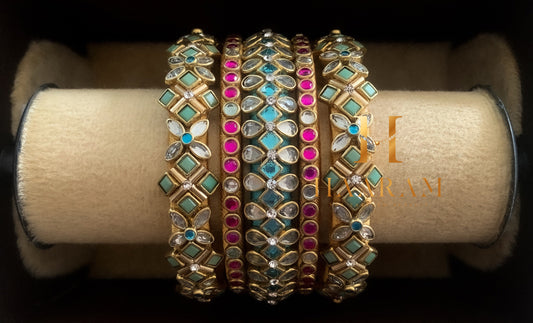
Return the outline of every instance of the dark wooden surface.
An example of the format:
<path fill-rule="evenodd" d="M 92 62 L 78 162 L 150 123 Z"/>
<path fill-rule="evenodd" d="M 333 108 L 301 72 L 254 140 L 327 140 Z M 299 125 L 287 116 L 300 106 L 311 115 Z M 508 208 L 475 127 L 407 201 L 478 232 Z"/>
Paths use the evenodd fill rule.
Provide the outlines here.
<path fill-rule="evenodd" d="M 369 279 L 370 288 L 361 296 L 337 306 L 317 295 L 293 297 L 277 307 L 258 304 L 247 296 L 227 295 L 206 306 L 183 299 L 174 293 L 172 281 L 125 281 L 85 280 L 83 272 L 52 280 L 34 280 L 26 274 L 21 264 L 16 247 L 11 216 L 11 176 L 0 175 L 0 322 L 158 322 L 249 321 L 252 314 L 260 321 L 277 320 L 335 322 L 398 321 L 522 322 L 533 321 L 533 277 L 532 273 L 533 237 L 531 186 L 531 180 L 525 168 L 521 174 L 521 188 L 523 199 L 520 233 L 514 255 L 504 266 L 493 272 L 485 273 L 470 269 L 459 262 L 453 262 L 453 278 L 441 280 L 403 280 Z M 13 142 L 9 132 L 9 96 L 17 63 L 31 39 L 49 39 L 64 43 L 83 54 L 86 41 L 170 41 L 194 27 L 200 27 L 219 38 L 230 33 L 250 34 L 264 27 L 289 35 L 303 31 L 311 38 L 316 38 L 335 27 L 362 40 L 383 41 L 422 41 L 451 40 L 458 43 L 481 32 L 497 32 L 506 35 L 520 63 L 524 100 L 524 135 L 520 140 L 521 149 L 531 152 L 531 136 L 533 93 L 532 5 L 526 1 L 508 2 L 466 1 L 401 1 L 367 2 L 329 1 L 303 8 L 285 1 L 269 7 L 286 7 L 290 14 L 270 19 L 266 9 L 261 19 L 253 18 L 254 9 L 218 1 L 212 3 L 151 1 L 138 5 L 131 1 L 23 1 L 13 3 L 0 2 L 0 147 Z M 305 18 L 321 22 L 304 24 Z M 197 24 L 198 14 L 206 17 Z M 195 14 L 182 14 L 190 8 Z M 347 10 L 349 4 L 359 10 Z"/>

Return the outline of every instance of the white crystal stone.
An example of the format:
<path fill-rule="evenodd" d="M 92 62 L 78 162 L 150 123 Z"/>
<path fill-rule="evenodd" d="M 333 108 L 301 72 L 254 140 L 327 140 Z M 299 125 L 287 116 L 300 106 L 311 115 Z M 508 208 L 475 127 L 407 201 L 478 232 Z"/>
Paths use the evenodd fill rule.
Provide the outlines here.
<path fill-rule="evenodd" d="M 294 174 L 287 174 L 280 178 L 277 183 L 277 187 L 282 190 L 287 192 L 291 192 L 295 190 L 298 186 L 299 182 L 299 177 Z"/>
<path fill-rule="evenodd" d="M 242 100 L 241 105 L 242 110 L 247 113 L 251 112 L 258 108 L 262 102 L 262 100 L 256 96 L 252 95 L 249 95 Z"/>
<path fill-rule="evenodd" d="M 269 282 L 270 285 L 277 285 L 279 282 L 279 280 L 277 279 L 271 279 Z"/>
<path fill-rule="evenodd" d="M 226 55 L 231 56 L 237 56 L 239 53 L 239 51 L 234 48 L 226 48 Z"/>
<path fill-rule="evenodd" d="M 179 141 L 172 143 L 167 149 L 167 150 L 165 154 L 165 160 L 167 161 L 171 161 L 178 157 L 178 156 L 181 152 L 183 147 L 180 141 Z"/>
<path fill-rule="evenodd" d="M 250 202 L 245 205 L 244 209 L 244 213 L 247 219 L 253 221 L 264 219 L 266 216 L 266 211 L 256 203 Z"/>
<path fill-rule="evenodd" d="M 337 37 L 335 40 L 335 41 L 340 43 L 345 41 L 345 38 L 343 37 Z"/>
<path fill-rule="evenodd" d="M 214 237 L 210 232 L 202 230 L 199 230 L 197 233 L 196 240 L 198 243 L 205 244 L 209 244 L 213 242 L 214 241 Z"/>
<path fill-rule="evenodd" d="M 355 265 L 355 261 L 351 259 L 350 259 L 346 261 L 345 265 L 348 267 L 353 267 Z"/>
<path fill-rule="evenodd" d="M 346 239 L 351 235 L 352 231 L 351 227 L 349 226 L 338 226 L 333 232 L 331 238 L 336 241 L 342 241 Z"/>
<path fill-rule="evenodd" d="M 256 136 L 262 131 L 264 127 L 263 124 L 254 120 L 248 120 L 243 123 L 241 130 L 243 134 L 246 138 L 252 138 Z"/>
<path fill-rule="evenodd" d="M 175 248 L 173 247 L 179 246 L 185 243 L 186 241 L 185 237 L 184 237 L 183 233 L 177 233 L 171 237 L 169 241 L 169 246 Z"/>
<path fill-rule="evenodd" d="M 315 198 L 316 196 L 316 188 L 314 185 L 310 184 L 303 186 L 302 193 L 303 197 L 307 200 L 311 200 Z"/>
<path fill-rule="evenodd" d="M 281 59 L 276 60 L 276 62 L 289 72 L 293 72 L 295 70 L 295 66 L 293 62 L 290 60 L 281 58 Z M 292 57 L 292 53 L 289 52 L 289 53 Z M 286 53 L 287 55 L 287 52 Z"/>
<path fill-rule="evenodd" d="M 274 45 L 274 43 L 270 41 L 266 43 L 265 46 L 268 47 L 273 47 Z"/>
<path fill-rule="evenodd" d="M 266 235 L 265 235 L 259 231 L 254 229 L 250 230 L 248 230 L 245 235 L 246 241 L 253 246 L 257 246 L 259 247 L 264 245 L 267 243 L 267 239 Z"/>
<path fill-rule="evenodd" d="M 276 77 L 275 81 L 280 85 L 286 88 L 290 89 L 294 89 L 296 86 L 296 81 L 291 76 L 287 75 L 281 75 L 277 77 Z"/>
<path fill-rule="evenodd" d="M 353 58 L 359 58 L 363 57 L 363 52 L 359 50 L 355 50 L 351 52 L 350 55 Z"/>
<path fill-rule="evenodd" d="M 334 126 L 341 130 L 347 130 L 349 126 L 351 123 L 349 119 L 345 116 L 341 114 L 336 113 L 332 113 L 330 116 L 330 120 Z"/>
<path fill-rule="evenodd" d="M 334 51 L 327 51 L 320 54 L 320 57 L 324 59 L 333 59 L 339 56 L 338 55 L 335 51 Z"/>
<path fill-rule="evenodd" d="M 268 82 L 270 82 L 274 81 L 275 77 L 272 73 L 267 73 L 265 77 Z"/>
<path fill-rule="evenodd" d="M 211 154 L 210 150 L 206 145 L 202 143 L 197 141 L 193 141 L 189 146 L 190 149 L 193 154 L 197 157 L 201 159 L 206 159 L 210 158 Z"/>
<path fill-rule="evenodd" d="M 253 74 L 254 75 L 248 75 L 243 79 L 242 84 L 243 88 L 248 89 L 252 89 L 254 88 L 263 82 L 263 78 L 261 76 Z"/>
<path fill-rule="evenodd" d="M 176 78 L 179 74 L 183 72 L 184 68 L 185 67 L 180 66 L 168 72 L 165 78 L 167 81 Z"/>
<path fill-rule="evenodd" d="M 196 122 L 191 126 L 190 131 L 190 132 L 194 139 L 203 135 L 207 132 L 209 125 L 209 120 L 207 119 L 203 119 Z"/>
<path fill-rule="evenodd" d="M 276 210 L 271 208 L 267 210 L 266 216 L 269 218 L 276 218 L 277 214 Z"/>
<path fill-rule="evenodd" d="M 296 123 L 292 120 L 288 119 L 280 122 L 277 125 L 277 129 L 284 135 L 290 138 L 295 136 L 298 132 L 298 127 Z"/>
<path fill-rule="evenodd" d="M 352 93 L 354 92 L 354 88 L 353 85 L 349 84 L 344 87 L 344 91 L 351 94 Z"/>
<path fill-rule="evenodd" d="M 272 260 L 268 262 L 269 267 L 272 268 L 277 268 L 279 263 L 277 262 L 279 261 L 273 260 Z"/>
<path fill-rule="evenodd" d="M 244 178 L 243 182 L 244 188 L 248 191 L 257 191 L 264 188 L 265 184 L 264 180 L 261 177 L 256 174 L 252 173 L 248 173 Z"/>
<path fill-rule="evenodd" d="M 311 57 L 307 56 L 301 56 L 298 58 L 298 62 L 302 64 L 311 64 L 313 62 Z"/>
<path fill-rule="evenodd" d="M 374 239 L 375 235 L 374 231 L 370 226 L 364 225 L 362 229 L 359 232 L 359 234 L 363 239 L 370 240 Z"/>
<path fill-rule="evenodd" d="M 347 147 L 350 143 L 351 139 L 349 135 L 345 133 L 340 133 L 342 134 L 337 135 L 333 141 L 331 147 L 332 152 L 337 152 L 341 151 Z"/>
<path fill-rule="evenodd" d="M 292 265 L 298 260 L 299 256 L 298 257 L 298 252 L 294 251 L 290 251 L 292 252 L 289 252 L 280 258 L 279 263 L 284 266 L 288 266 Z M 295 242 L 296 242 L 298 238 L 297 237 Z M 294 230 L 298 231 L 295 229 L 294 229 Z"/>
<path fill-rule="evenodd" d="M 281 53 L 283 55 L 289 58 L 292 58 L 293 56 L 293 55 L 292 51 L 289 50 L 284 47 L 276 47 Z M 279 62 L 281 59 L 277 61 L 282 65 L 284 65 L 283 63 Z M 291 63 L 294 66 L 291 61 L 287 60 L 286 61 Z"/>
<path fill-rule="evenodd" d="M 277 181 L 273 179 L 268 179 L 267 183 L 266 184 L 267 188 L 272 190 L 276 189 L 277 185 Z"/>
<path fill-rule="evenodd" d="M 286 246 L 289 246 L 297 242 L 299 238 L 299 231 L 296 229 L 291 229 L 289 230 L 283 234 L 281 236 L 279 239 L 279 243 L 280 243 Z"/>
<path fill-rule="evenodd" d="M 184 190 L 190 190 L 192 187 L 192 182 L 188 180 L 186 180 L 182 183 L 181 187 L 182 186 Z"/>
<path fill-rule="evenodd" d="M 366 204 L 358 211 L 357 218 L 361 220 L 362 221 L 364 221 L 370 217 L 375 208 L 375 204 L 373 203 L 369 203 L 367 204 Z"/>
<path fill-rule="evenodd" d="M 303 253 L 301 257 L 303 262 L 306 264 L 313 264 L 317 262 L 318 260 L 317 254 L 311 251 Z"/>
<path fill-rule="evenodd" d="M 351 59 L 350 64 L 351 66 L 359 72 L 362 73 L 368 73 L 368 69 L 362 64 L 356 61 L 352 60 Z"/>
<path fill-rule="evenodd" d="M 167 119 L 167 127 L 170 132 L 174 135 L 178 137 L 182 137 L 180 136 L 185 132 L 185 128 L 184 127 L 179 121 L 172 119 Z"/>
<path fill-rule="evenodd" d="M 168 63 L 171 65 L 177 65 L 183 63 L 183 60 L 181 58 L 174 56 L 170 57 L 169 56 Z"/>
<path fill-rule="evenodd" d="M 239 188 L 239 183 L 236 179 L 232 178 L 226 178 L 223 184 L 224 190 L 229 193 L 236 193 Z"/>
<path fill-rule="evenodd" d="M 265 125 L 266 130 L 269 131 L 273 131 L 275 129 L 276 125 L 274 122 L 267 122 Z"/>
<path fill-rule="evenodd" d="M 187 221 L 184 216 L 176 212 L 171 211 L 170 214 L 171 220 L 174 225 L 179 228 L 183 230 L 184 229 L 187 227 Z"/>
<path fill-rule="evenodd" d="M 270 292 L 269 291 L 268 296 L 274 298 L 278 297 L 278 293 L 274 292 Z M 270 300 L 268 301 L 270 302 L 274 302 L 276 301 Z M 273 304 L 269 304 L 271 305 L 275 305 L 275 303 L 271 303 Z"/>
<path fill-rule="evenodd" d="M 272 31 L 269 29 L 265 29 L 263 30 L 264 34 L 264 37 L 272 37 L 273 35 Z"/>
<path fill-rule="evenodd" d="M 246 254 L 246 258 L 250 264 L 254 265 L 255 266 L 261 267 L 266 265 L 269 264 L 265 258 L 261 255 L 258 253 L 254 251 L 251 251 Z"/>
<path fill-rule="evenodd" d="M 259 65 L 261 61 L 259 58 L 253 58 L 244 62 L 242 66 L 243 72 L 248 73 Z"/>
<path fill-rule="evenodd" d="M 267 104 L 272 105 L 276 103 L 277 99 L 275 96 L 268 96 L 266 100 Z"/>
<path fill-rule="evenodd" d="M 325 74 L 329 73 L 334 70 L 338 67 L 340 63 L 338 59 L 327 64 L 325 68 L 323 70 L 323 74 Z"/>
<path fill-rule="evenodd" d="M 194 97 L 194 93 L 192 91 L 188 90 L 183 93 L 184 98 L 189 100 L 190 99 Z"/>
<path fill-rule="evenodd" d="M 351 213 L 345 206 L 340 203 L 333 203 L 332 207 L 334 215 L 341 221 L 345 223 L 350 223 L 352 219 L 352 217 Z"/>
<path fill-rule="evenodd" d="M 199 269 L 199 265 L 197 264 L 191 264 L 190 266 L 190 270 L 193 272 L 197 272 Z"/>
<path fill-rule="evenodd" d="M 206 68 L 201 66 L 196 66 L 198 67 L 195 67 L 196 72 L 202 77 L 208 80 L 214 80 L 215 78 L 213 74 L 210 70 Z"/>
<path fill-rule="evenodd" d="M 360 176 L 361 175 L 355 174 L 351 176 L 348 181 L 351 185 L 361 184 L 362 182 L 362 177 Z"/>
<path fill-rule="evenodd" d="M 276 160 L 277 156 L 277 152 L 274 150 L 269 150 L 267 153 L 267 158 L 271 160 Z"/>
<path fill-rule="evenodd" d="M 258 161 L 263 158 L 264 154 L 264 152 L 259 148 L 253 145 L 247 145 L 243 150 L 242 156 L 243 160 L 247 163 L 254 163 Z"/>
<path fill-rule="evenodd" d="M 371 152 L 375 152 L 376 146 L 376 145 L 373 139 L 369 137 L 359 136 L 362 137 L 366 140 L 367 144 L 367 150 Z"/>
<path fill-rule="evenodd" d="M 293 146 L 286 146 L 277 151 L 277 155 L 282 162 L 289 164 L 293 164 L 297 162 L 299 158 L 299 152 L 297 148 Z"/>
<path fill-rule="evenodd" d="M 253 46 L 255 47 L 252 47 L 247 50 L 243 53 L 243 56 L 247 57 L 249 56 L 258 50 L 259 47 L 257 46 Z"/>
<path fill-rule="evenodd" d="M 214 61 L 214 59 L 210 57 L 206 56 L 202 56 L 197 59 L 198 63 L 198 64 L 203 65 L 211 65 Z"/>
<path fill-rule="evenodd" d="M 209 221 L 211 213 L 211 211 L 208 206 L 198 212 L 195 216 L 193 220 L 193 223 L 195 228 L 199 228 L 201 227 Z"/>
<path fill-rule="evenodd" d="M 292 201 L 284 204 L 279 208 L 278 212 L 280 216 L 286 219 L 293 219 L 297 216 L 299 212 L 299 208 L 298 203 Z"/>
<path fill-rule="evenodd" d="M 295 100 L 291 97 L 287 96 L 283 96 L 285 97 L 282 97 L 277 100 L 277 104 L 280 108 L 289 113 L 291 113 L 295 112 L 297 108 L 297 104 Z"/>
<path fill-rule="evenodd" d="M 274 246 L 272 245 L 277 245 L 278 241 L 277 237 L 269 237 L 268 239 L 267 237 L 267 242 L 268 244 Z"/>
<path fill-rule="evenodd" d="M 300 120 L 303 124 L 308 125 L 314 124 L 316 120 L 316 115 L 313 111 L 309 110 L 305 110 L 300 113 Z"/>

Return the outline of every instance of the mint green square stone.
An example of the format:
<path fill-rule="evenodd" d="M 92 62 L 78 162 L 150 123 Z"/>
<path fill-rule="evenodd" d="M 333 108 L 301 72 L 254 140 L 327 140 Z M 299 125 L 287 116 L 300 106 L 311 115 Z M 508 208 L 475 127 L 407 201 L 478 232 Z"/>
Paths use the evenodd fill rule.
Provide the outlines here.
<path fill-rule="evenodd" d="M 197 282 L 201 281 L 204 277 L 204 276 L 195 272 L 192 272 L 194 273 L 190 274 L 188 278 L 192 281 L 196 283 Z"/>
<path fill-rule="evenodd" d="M 343 79 L 347 81 L 356 73 L 352 71 L 352 70 L 346 67 L 341 68 L 336 74 L 342 78 Z"/>
<path fill-rule="evenodd" d="M 372 186 L 377 186 L 382 177 L 382 175 L 378 168 L 374 166 L 370 172 L 367 177 L 368 180 Z"/>
<path fill-rule="evenodd" d="M 321 50 L 326 44 L 326 43 L 327 42 L 323 41 L 319 43 L 318 44 L 315 49 L 317 51 Z"/>
<path fill-rule="evenodd" d="M 187 123 L 189 122 L 196 116 L 197 112 L 197 111 L 193 109 L 190 105 L 187 104 L 181 108 L 178 112 L 177 114 Z"/>
<path fill-rule="evenodd" d="M 183 51 L 183 55 L 185 55 L 186 57 L 193 56 L 194 56 L 199 53 L 198 52 L 197 50 L 191 47 L 191 48 L 186 49 L 188 50 Z"/>
<path fill-rule="evenodd" d="M 203 96 L 208 105 L 212 108 L 218 105 L 219 101 L 218 100 L 212 91 L 210 91 L 203 95 Z"/>
<path fill-rule="evenodd" d="M 376 259 L 377 255 L 376 253 L 372 252 L 370 253 L 365 257 L 364 261 L 366 265 L 369 265 L 370 264 Z"/>
<path fill-rule="evenodd" d="M 336 94 L 338 92 L 337 88 L 327 85 L 326 85 L 321 92 L 320 95 L 321 98 L 328 101 L 332 99 Z"/>
<path fill-rule="evenodd" d="M 209 194 L 212 194 L 218 184 L 218 181 L 213 174 L 208 174 L 202 182 L 201 185 Z"/>
<path fill-rule="evenodd" d="M 209 44 L 205 46 L 207 47 L 207 48 L 211 53 L 215 54 L 219 53 L 218 49 L 214 46 L 210 44 Z"/>
<path fill-rule="evenodd" d="M 361 106 L 354 100 L 351 98 L 347 100 L 347 101 L 342 107 L 346 112 L 352 116 L 355 116 L 361 110 Z"/>
<path fill-rule="evenodd" d="M 170 265 L 175 268 L 176 267 L 180 267 L 181 265 L 174 257 L 170 256 L 166 257 L 167 260 Z"/>
<path fill-rule="evenodd" d="M 356 163 L 360 160 L 361 155 L 357 150 L 355 147 L 351 146 L 342 156 L 342 157 L 347 163 L 349 165 L 352 167 L 355 167 Z"/>
<path fill-rule="evenodd" d="M 187 175 L 188 175 L 195 169 L 198 164 L 196 160 L 194 160 L 191 156 L 187 155 L 183 155 L 176 163 L 179 168 Z"/>
<path fill-rule="evenodd" d="M 339 51 L 344 51 L 350 48 L 348 45 L 344 44 L 340 43 L 342 44 L 337 44 L 334 48 L 338 50 Z"/>
<path fill-rule="evenodd" d="M 324 259 L 329 263 L 327 264 L 333 264 L 339 262 L 339 258 L 337 256 L 333 251 L 330 250 L 324 253 L 323 254 Z"/>
<path fill-rule="evenodd" d="M 181 78 L 180 76 L 180 81 L 185 85 L 188 87 L 189 87 L 197 81 L 199 79 L 191 72 L 186 72 Z"/>
<path fill-rule="evenodd" d="M 346 270 L 340 275 L 347 280 L 349 280 L 357 276 L 357 272 L 354 270 L 350 268 Z"/>
<path fill-rule="evenodd" d="M 377 94 L 377 90 L 369 81 L 362 86 L 363 91 L 367 94 L 367 96 L 371 98 L 375 96 Z"/>
<path fill-rule="evenodd" d="M 166 194 L 170 194 L 168 193 L 173 190 L 174 184 L 171 180 L 169 176 L 166 173 L 162 178 L 159 183 L 159 185 L 161 188 L 165 193 Z"/>
<path fill-rule="evenodd" d="M 200 38 L 200 36 L 196 35 L 189 35 L 188 34 L 187 39 L 191 41 L 199 40 Z"/>
<path fill-rule="evenodd" d="M 349 193 L 345 195 L 343 199 L 346 204 L 354 210 L 358 208 L 358 207 L 363 201 L 362 193 L 357 190 L 358 189 L 353 189 L 351 192 L 351 196 Z"/>
<path fill-rule="evenodd" d="M 171 90 L 167 89 L 166 89 L 160 97 L 159 100 L 165 107 L 169 105 L 172 100 L 175 96 L 175 95 Z"/>
<path fill-rule="evenodd" d="M 194 259 L 202 250 L 197 246 L 194 244 L 190 243 L 188 246 L 183 249 L 183 253 L 189 257 Z"/>
<path fill-rule="evenodd" d="M 337 174 L 339 173 L 335 172 L 331 167 L 330 169 L 326 174 L 323 179 L 327 186 L 328 184 L 332 187 L 330 188 L 333 189 L 337 187 L 341 180 L 341 177 Z M 330 180 L 329 184 L 328 182 L 328 177 Z"/>
<path fill-rule="evenodd" d="M 169 47 L 168 47 L 167 51 L 171 53 L 173 53 L 178 47 L 178 45 L 177 44 L 173 44 Z"/>
<path fill-rule="evenodd" d="M 190 214 L 198 205 L 198 204 L 193 198 L 189 196 L 185 196 L 178 204 L 178 205 L 185 213 Z"/>
<path fill-rule="evenodd" d="M 221 256 L 217 254 L 213 254 L 209 259 L 206 264 L 209 266 L 214 267 L 218 266 L 218 265 L 222 259 L 222 256 Z"/>
<path fill-rule="evenodd" d="M 350 239 L 344 246 L 344 248 L 350 252 L 352 254 L 353 254 L 359 250 L 362 246 L 357 240 L 353 239 Z"/>

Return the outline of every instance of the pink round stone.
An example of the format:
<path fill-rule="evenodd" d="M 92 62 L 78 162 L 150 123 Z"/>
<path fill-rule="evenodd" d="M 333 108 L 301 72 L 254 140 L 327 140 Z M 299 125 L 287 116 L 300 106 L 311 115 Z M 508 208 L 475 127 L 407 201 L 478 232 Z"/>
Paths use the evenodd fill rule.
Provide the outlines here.
<path fill-rule="evenodd" d="M 224 124 L 224 128 L 225 132 L 229 134 L 233 134 L 237 132 L 239 128 L 239 127 L 238 123 L 232 120 L 229 120 Z"/>
<path fill-rule="evenodd" d="M 231 73 L 227 73 L 224 77 L 224 79 L 228 82 L 233 83 L 231 82 L 236 82 L 238 78 L 237 74 L 230 72 Z"/>
<path fill-rule="evenodd" d="M 309 203 L 307 204 L 305 204 L 302 209 L 302 213 L 307 217 L 313 217 L 316 215 L 317 209 L 316 205 Z"/>
<path fill-rule="evenodd" d="M 302 152 L 302 155 L 304 159 L 309 160 L 314 160 L 317 156 L 317 150 L 313 147 L 308 146 L 310 147 L 305 147 Z"/>
<path fill-rule="evenodd" d="M 305 94 L 301 96 L 300 101 L 304 106 L 309 106 L 313 104 L 314 103 L 314 99 L 312 95 L 308 94 Z"/>
<path fill-rule="evenodd" d="M 313 250 L 316 248 L 317 244 L 316 240 L 313 238 L 306 238 L 302 240 L 302 245 L 305 250 Z"/>
<path fill-rule="evenodd" d="M 310 181 L 315 180 L 318 175 L 318 170 L 316 167 L 312 166 L 307 166 L 309 167 L 304 168 L 303 173 L 305 180 Z"/>
<path fill-rule="evenodd" d="M 243 277 L 243 273 L 240 271 L 234 271 L 229 274 L 230 278 L 235 279 L 239 279 Z"/>
<path fill-rule="evenodd" d="M 229 283 L 231 287 L 240 287 L 244 285 L 244 282 L 242 281 L 237 280 L 235 281 L 230 281 Z"/>
<path fill-rule="evenodd" d="M 239 217 L 232 215 L 230 215 L 226 217 L 225 222 L 226 226 L 230 228 L 235 228 L 239 225 L 240 221 Z"/>
<path fill-rule="evenodd" d="M 308 68 L 302 68 L 298 70 L 298 75 L 303 76 L 308 76 L 312 74 L 312 70 Z"/>
<path fill-rule="evenodd" d="M 224 149 L 227 153 L 232 154 L 236 152 L 239 146 L 238 142 L 234 139 L 230 138 L 231 139 L 227 139 L 224 144 Z"/>
<path fill-rule="evenodd" d="M 315 279 L 312 277 L 304 277 L 303 276 L 302 281 L 306 286 L 307 287 L 312 287 L 310 286 L 314 285 Z"/>
<path fill-rule="evenodd" d="M 312 266 L 304 266 L 302 269 L 302 273 L 305 275 L 311 275 L 315 273 L 315 268 Z"/>
<path fill-rule="evenodd" d="M 309 53 L 309 49 L 305 48 L 301 48 L 297 50 L 297 53 L 301 54 L 305 54 Z"/>
<path fill-rule="evenodd" d="M 233 261 L 228 262 L 228 267 L 231 269 L 236 270 L 242 268 L 242 263 L 240 261 L 236 260 L 231 260 Z"/>
<path fill-rule="evenodd" d="M 300 87 L 305 90 L 310 90 L 312 89 L 314 85 L 312 81 L 310 80 L 302 80 L 300 83 Z"/>
<path fill-rule="evenodd" d="M 237 48 L 238 46 L 237 44 L 231 43 L 226 46 L 226 47 L 230 49 Z"/>
<path fill-rule="evenodd" d="M 305 128 L 307 129 L 303 129 L 301 135 L 302 139 L 307 142 L 311 142 L 315 141 L 317 137 L 317 133 L 314 129 L 310 128 Z"/>
<path fill-rule="evenodd" d="M 318 230 L 318 225 L 313 221 L 308 221 L 303 224 L 303 229 L 304 233 L 308 235 L 312 235 L 316 233 Z"/>
<path fill-rule="evenodd" d="M 236 198 L 230 197 L 226 199 L 224 204 L 227 210 L 228 209 L 230 211 L 235 211 L 239 208 L 240 204 L 238 200 Z"/>
<path fill-rule="evenodd" d="M 237 160 L 232 158 L 229 158 L 224 161 L 224 170 L 229 173 L 233 173 L 238 170 L 239 166 L 239 164 Z"/>
<path fill-rule="evenodd" d="M 233 98 L 237 96 L 238 92 L 238 90 L 234 87 L 229 87 L 224 90 L 224 95 L 228 98 Z"/>
<path fill-rule="evenodd" d="M 239 242 L 240 238 L 240 236 L 238 232 L 234 231 L 228 231 L 226 234 L 226 241 L 233 244 Z"/>
<path fill-rule="evenodd" d="M 234 69 L 238 67 L 239 66 L 237 62 L 232 60 L 229 60 L 225 62 L 225 67 L 227 68 Z"/>

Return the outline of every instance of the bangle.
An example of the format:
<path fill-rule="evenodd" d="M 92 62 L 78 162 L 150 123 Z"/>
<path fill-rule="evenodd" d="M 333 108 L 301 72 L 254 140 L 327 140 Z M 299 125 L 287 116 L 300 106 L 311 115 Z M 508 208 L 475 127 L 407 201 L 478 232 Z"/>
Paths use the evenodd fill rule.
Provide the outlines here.
<path fill-rule="evenodd" d="M 223 257 L 211 248 L 214 238 L 209 231 L 209 222 L 211 210 L 208 204 L 208 196 L 214 193 L 218 186 L 218 180 L 207 168 L 207 161 L 211 156 L 211 152 L 207 145 L 207 132 L 209 125 L 208 112 L 216 107 L 219 103 L 215 93 L 207 86 L 215 82 L 215 77 L 209 68 L 214 62 L 213 56 L 219 53 L 212 37 L 204 35 L 201 30 L 195 29 L 192 33 L 181 38 L 167 50 L 171 55 L 168 61 L 172 70 L 165 76 L 165 81 L 168 86 L 159 99 L 159 103 L 170 112 L 166 122 L 169 132 L 169 146 L 164 156 L 170 168 L 160 180 L 159 185 L 170 201 L 170 213 L 172 233 L 168 242 L 174 251 L 167 257 L 168 262 L 177 269 L 177 279 L 182 295 L 205 302 L 222 292 L 222 286 L 217 279 L 216 269 Z"/>
<path fill-rule="evenodd" d="M 240 185 L 242 175 L 240 158 L 241 142 L 240 126 L 241 122 L 239 85 L 241 78 L 240 68 L 241 64 L 242 41 L 238 36 L 227 38 L 223 48 L 221 63 L 221 104 L 222 108 L 221 119 L 222 130 L 221 137 L 221 165 L 223 170 L 221 180 L 223 189 L 222 194 L 223 244 L 226 261 L 225 266 L 229 288 L 236 293 L 244 290 L 245 283 L 243 242 L 242 235 L 242 211 L 241 202 L 242 196 Z"/>
<path fill-rule="evenodd" d="M 296 69 L 296 74 L 298 81 L 297 90 L 298 94 L 300 138 L 299 136 L 301 156 L 299 165 L 301 170 L 300 177 L 301 190 L 300 203 L 301 207 L 300 226 L 301 241 L 299 249 L 300 253 L 299 264 L 299 291 L 304 294 L 311 293 L 315 284 L 318 258 L 318 238 L 319 194 L 318 185 L 320 162 L 318 155 L 319 147 L 318 116 L 316 92 L 315 67 L 309 40 L 300 34 L 294 37 L 292 43 L 294 48 Z"/>
<path fill-rule="evenodd" d="M 300 208 L 293 193 L 299 185 L 298 176 L 294 175 L 299 156 L 299 149 L 291 143 L 297 139 L 298 129 L 297 123 L 293 120 L 297 110 L 297 104 L 292 95 L 297 83 L 292 76 L 295 70 L 290 40 L 269 30 L 264 30 L 247 39 L 244 44 L 242 72 L 243 72 L 242 89 L 248 95 L 242 99 L 241 107 L 247 120 L 242 125 L 243 140 L 248 144 L 243 148 L 242 159 L 247 165 L 243 182 L 245 198 L 244 214 L 248 225 L 246 233 L 249 289 L 250 293 L 258 300 L 274 304 L 284 299 L 295 292 L 298 272 L 295 267 L 299 257 L 296 249 L 299 238 L 299 230 L 293 227 Z"/>
<path fill-rule="evenodd" d="M 364 290 L 368 273 L 367 267 L 377 257 L 377 251 L 368 244 L 375 234 L 370 225 L 370 216 L 376 207 L 372 200 L 372 190 L 381 183 L 382 173 L 370 160 L 370 155 L 375 152 L 376 144 L 368 135 L 368 128 L 372 122 L 372 114 L 368 113 L 367 105 L 378 93 L 372 84 L 365 80 L 369 71 L 360 63 L 366 49 L 351 37 L 342 35 L 338 30 L 334 30 L 327 36 L 320 39 L 316 47 L 323 66 L 322 75 L 327 80 L 318 97 L 330 105 L 330 118 L 332 138 L 331 151 L 332 165 L 323 179 L 332 197 L 332 232 L 330 236 L 330 248 L 321 253 L 326 263 L 325 274 L 326 280 L 321 292 L 330 297 L 337 303 L 348 297 L 354 296 Z"/>

